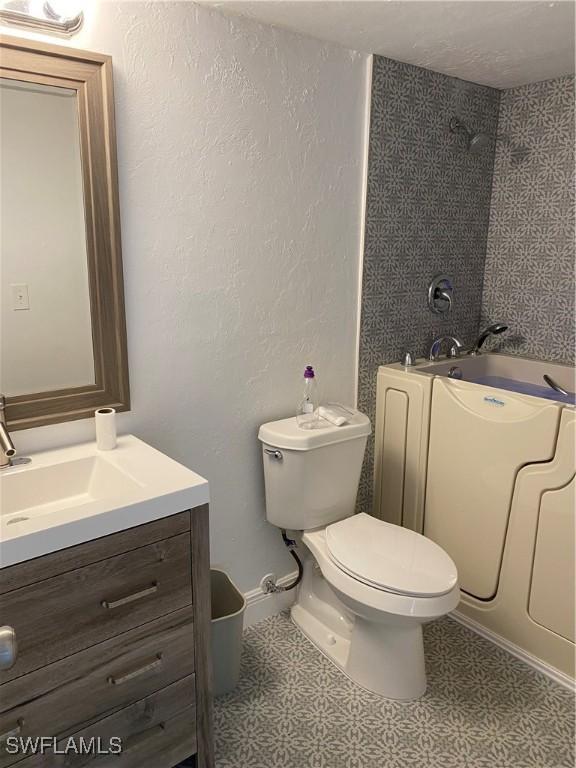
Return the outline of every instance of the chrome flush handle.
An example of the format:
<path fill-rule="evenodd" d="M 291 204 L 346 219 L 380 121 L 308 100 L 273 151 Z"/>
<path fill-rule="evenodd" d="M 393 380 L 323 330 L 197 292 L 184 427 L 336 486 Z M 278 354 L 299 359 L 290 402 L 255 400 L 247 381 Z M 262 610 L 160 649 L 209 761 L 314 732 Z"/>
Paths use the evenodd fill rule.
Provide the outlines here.
<path fill-rule="evenodd" d="M 264 452 L 273 459 L 280 461 L 282 461 L 283 457 L 283 455 L 280 450 L 274 449 L 270 449 L 266 448 L 265 447 Z"/>

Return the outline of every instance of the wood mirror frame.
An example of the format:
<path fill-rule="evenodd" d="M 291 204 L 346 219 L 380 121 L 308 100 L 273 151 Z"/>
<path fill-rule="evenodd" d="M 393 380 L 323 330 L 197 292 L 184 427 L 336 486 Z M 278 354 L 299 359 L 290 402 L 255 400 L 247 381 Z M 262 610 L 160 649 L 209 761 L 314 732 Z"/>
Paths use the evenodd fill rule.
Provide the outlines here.
<path fill-rule="evenodd" d="M 10 430 L 22 429 L 90 417 L 97 408 L 112 407 L 120 411 L 129 409 L 129 389 L 118 192 L 116 145 L 111 57 L 103 55 L 0 34 L 0 77 L 74 89 L 77 93 L 85 216 L 86 240 L 94 365 L 94 384 L 78 387 L 7 397 L 6 415 Z"/>

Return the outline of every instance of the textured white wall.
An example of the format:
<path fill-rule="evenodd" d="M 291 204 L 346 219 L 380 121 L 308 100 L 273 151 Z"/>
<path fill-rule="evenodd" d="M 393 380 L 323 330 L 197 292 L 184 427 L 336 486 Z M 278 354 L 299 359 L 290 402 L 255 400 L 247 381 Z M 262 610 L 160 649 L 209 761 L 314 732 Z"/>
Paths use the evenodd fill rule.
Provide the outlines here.
<path fill-rule="evenodd" d="M 244 590 L 254 587 L 268 570 L 280 575 L 294 568 L 281 543 L 279 533 L 265 522 L 261 460 L 256 436 L 259 423 L 292 414 L 300 397 L 302 368 L 309 363 L 316 365 L 324 397 L 351 403 L 354 397 L 356 328 L 365 94 L 365 57 L 345 49 L 185 3 L 107 3 L 91 8 L 84 28 L 71 44 L 111 54 L 114 58 L 123 248 L 133 411 L 121 417 L 121 430 L 133 432 L 210 479 L 212 502 L 212 560 L 226 567 Z M 15 434 L 21 448 L 74 441 L 91 434 L 89 421 Z"/>

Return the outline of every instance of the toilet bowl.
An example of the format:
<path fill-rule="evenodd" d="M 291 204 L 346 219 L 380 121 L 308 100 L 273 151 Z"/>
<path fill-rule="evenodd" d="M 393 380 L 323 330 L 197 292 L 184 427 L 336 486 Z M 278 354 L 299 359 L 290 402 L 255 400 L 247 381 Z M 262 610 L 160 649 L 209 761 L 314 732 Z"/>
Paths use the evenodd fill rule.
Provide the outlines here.
<path fill-rule="evenodd" d="M 321 529 L 304 533 L 301 543 L 311 552 L 305 561 L 305 575 L 292 611 L 293 620 L 311 640 L 355 682 L 373 692 L 389 698 L 407 700 L 420 697 L 427 690 L 421 625 L 451 612 L 459 602 L 459 589 L 455 564 L 442 549 L 425 537 L 406 529 L 383 522 L 362 513 Z M 309 571 L 318 570 L 335 599 L 327 600 L 325 589 L 318 593 L 318 581 Z M 326 621 L 326 608 L 318 611 L 320 599 L 331 606 L 332 620 Z M 381 555 L 378 559 L 372 556 L 377 549 Z"/>
<path fill-rule="evenodd" d="M 291 613 L 293 621 L 314 644 L 353 681 L 374 693 L 393 699 L 407 700 L 421 697 L 426 688 L 422 625 L 452 611 L 459 602 L 459 590 L 456 566 L 444 550 L 427 538 L 408 529 L 381 521 L 363 513 L 353 514 L 365 445 L 371 427 L 368 418 L 356 411 L 345 426 L 336 427 L 320 419 L 317 430 L 300 430 L 293 418 L 262 425 L 259 434 L 263 450 L 267 519 L 279 527 L 301 532 L 299 552 L 303 562 L 303 575 Z"/>

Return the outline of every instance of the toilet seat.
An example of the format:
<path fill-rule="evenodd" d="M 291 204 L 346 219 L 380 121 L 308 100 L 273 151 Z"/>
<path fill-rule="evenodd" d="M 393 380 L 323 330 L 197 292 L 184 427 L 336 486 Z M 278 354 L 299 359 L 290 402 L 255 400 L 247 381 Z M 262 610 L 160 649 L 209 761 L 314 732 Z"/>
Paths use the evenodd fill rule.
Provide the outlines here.
<path fill-rule="evenodd" d="M 351 577 L 374 588 L 399 595 L 421 598 L 439 597 L 450 593 L 457 584 L 457 568 L 447 553 L 431 540 L 411 530 L 379 520 L 363 512 L 327 526 L 325 539 L 327 553 L 334 564 Z"/>
<path fill-rule="evenodd" d="M 316 560 L 325 579 L 341 598 L 345 597 L 347 602 L 353 601 L 360 610 L 376 619 L 380 613 L 388 613 L 399 617 L 404 616 L 408 618 L 428 621 L 448 613 L 456 608 L 460 598 L 458 582 L 447 594 L 426 597 L 399 593 L 373 585 L 350 574 L 341 567 L 329 552 L 326 541 L 327 528 L 322 528 L 304 532 L 302 542 L 311 552 Z"/>

